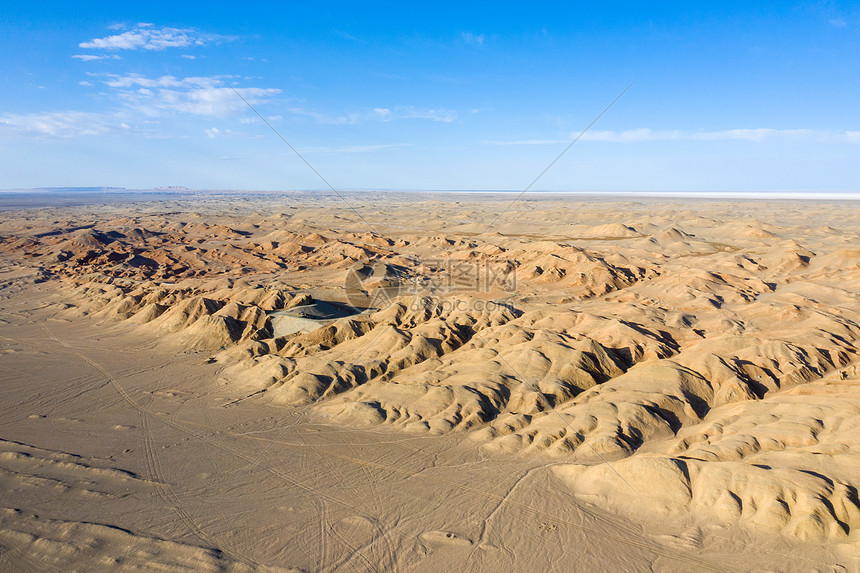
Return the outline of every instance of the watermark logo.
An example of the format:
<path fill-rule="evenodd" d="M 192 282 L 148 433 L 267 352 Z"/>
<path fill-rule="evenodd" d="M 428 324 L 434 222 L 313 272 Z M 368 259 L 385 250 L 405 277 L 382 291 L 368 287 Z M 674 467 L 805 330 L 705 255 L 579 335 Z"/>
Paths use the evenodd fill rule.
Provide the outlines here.
<path fill-rule="evenodd" d="M 347 301 L 355 308 L 382 308 L 389 305 L 393 299 L 406 293 L 405 289 L 409 275 L 404 269 L 387 264 L 382 261 L 372 261 L 368 262 L 359 262 L 351 266 L 347 271 L 343 285 Z"/>
<path fill-rule="evenodd" d="M 397 297 L 404 296 L 420 297 L 424 296 L 443 297 L 455 294 L 515 292 L 517 287 L 516 266 L 512 261 L 456 260 L 439 258 L 414 261 L 408 266 L 390 264 L 381 260 L 357 263 L 347 270 L 343 285 L 347 299 L 351 305 L 357 308 L 385 308 Z"/>

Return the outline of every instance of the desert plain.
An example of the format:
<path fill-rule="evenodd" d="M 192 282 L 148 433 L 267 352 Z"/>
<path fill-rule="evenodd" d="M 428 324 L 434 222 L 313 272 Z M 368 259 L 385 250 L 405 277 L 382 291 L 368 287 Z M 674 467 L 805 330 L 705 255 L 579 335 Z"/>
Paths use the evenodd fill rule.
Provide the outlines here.
<path fill-rule="evenodd" d="M 179 192 L 70 201 L 24 200 L 0 211 L 0 570 L 384 571 L 860 571 L 860 208 L 852 201 L 696 199 L 517 194 Z"/>

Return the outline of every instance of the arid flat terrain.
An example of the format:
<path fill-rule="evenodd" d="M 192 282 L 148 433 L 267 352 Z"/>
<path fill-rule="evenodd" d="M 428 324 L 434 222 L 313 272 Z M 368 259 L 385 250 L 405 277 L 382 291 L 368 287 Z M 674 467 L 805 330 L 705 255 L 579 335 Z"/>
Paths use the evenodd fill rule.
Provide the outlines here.
<path fill-rule="evenodd" d="M 541 195 L 393 193 L 233 193 L 176 194 L 99 204 L 67 204 L 0 211 L 0 570 L 391 571 L 860 571 L 860 208 L 853 201 L 742 201 Z"/>

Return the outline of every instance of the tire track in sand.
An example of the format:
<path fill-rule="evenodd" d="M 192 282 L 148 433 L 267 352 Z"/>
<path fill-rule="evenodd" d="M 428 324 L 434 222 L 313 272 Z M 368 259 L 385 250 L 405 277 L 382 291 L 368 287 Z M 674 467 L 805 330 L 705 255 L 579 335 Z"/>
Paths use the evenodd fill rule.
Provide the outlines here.
<path fill-rule="evenodd" d="M 229 557 L 254 569 L 261 567 L 255 561 L 228 548 L 212 541 L 199 525 L 181 506 L 181 501 L 172 490 L 164 476 L 159 459 L 154 447 L 149 422 L 149 416 L 158 416 L 138 403 L 117 383 L 109 372 L 96 362 L 54 336 L 44 322 L 40 324 L 48 336 L 58 344 L 102 373 L 121 397 L 139 413 L 144 439 L 144 446 L 146 462 L 151 478 L 156 483 L 156 491 L 158 495 L 177 515 L 191 533 L 207 546 L 222 552 Z M 178 423 L 169 423 L 174 427 L 179 427 Z"/>
<path fill-rule="evenodd" d="M 507 505 L 517 507 L 530 514 L 542 516 L 555 522 L 567 524 L 582 531 L 589 532 L 626 544 L 650 551 L 671 560 L 706 570 L 720 570 L 710 562 L 695 556 L 664 549 L 654 544 L 633 538 L 616 535 L 587 525 L 573 523 L 561 516 L 555 515 L 532 507 L 528 504 L 511 499 L 508 495 L 493 494 L 484 490 L 437 477 L 438 482 L 445 483 L 462 491 L 496 500 Z M 258 465 L 258 459 L 213 440 L 208 437 L 141 406 L 131 398 L 123 388 L 117 384 L 106 370 L 80 353 L 72 350 L 77 356 L 102 372 L 110 381 L 112 385 L 132 407 L 174 428 L 197 438 L 250 464 L 254 465 L 309 495 L 315 496 L 357 512 L 355 507 L 345 501 L 319 491 L 322 485 L 309 486 L 293 478 L 289 473 L 270 466 Z M 331 454 L 341 460 L 374 469 L 382 469 L 410 477 L 415 475 L 399 468 L 347 455 Z M 252 566 L 259 566 L 252 561 L 238 557 L 235 553 L 224 550 L 225 554 Z M 42 323 L 42 327 L 54 341 L 68 349 L 68 347 L 51 334 L 46 325 Z M 587 514 L 593 513 L 582 506 L 577 508 Z"/>

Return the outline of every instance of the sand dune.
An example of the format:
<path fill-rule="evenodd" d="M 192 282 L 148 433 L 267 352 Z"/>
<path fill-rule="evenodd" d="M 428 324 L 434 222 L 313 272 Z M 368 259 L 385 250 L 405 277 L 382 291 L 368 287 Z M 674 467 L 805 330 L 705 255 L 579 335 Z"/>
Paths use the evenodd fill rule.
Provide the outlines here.
<path fill-rule="evenodd" d="M 651 549 L 673 547 L 706 560 L 727 553 L 748 554 L 750 569 L 780 562 L 779 568 L 806 570 L 808 562 L 779 561 L 767 547 L 779 547 L 782 555 L 816 555 L 818 567 L 859 567 L 860 391 L 860 228 L 851 208 L 841 205 L 780 204 L 581 202 L 549 198 L 515 205 L 495 229 L 487 226 L 508 203 L 497 198 L 366 197 L 361 200 L 361 216 L 308 196 L 211 199 L 193 206 L 156 204 L 0 213 L 0 249 L 4 262 L 0 293 L 12 302 L 39 288 L 53 294 L 44 312 L 58 320 L 115 328 L 198 357 L 212 373 L 207 384 L 223 393 L 224 407 L 255 407 L 267 412 L 297 412 L 310 422 L 405 439 L 447 440 L 488 462 L 527 467 L 539 460 L 576 507 L 591 507 L 655 532 Z M 253 568 L 266 564 L 210 542 L 209 536 L 178 540 L 75 517 L 49 519 L 17 506 L 4 512 L 0 541 L 20 564 L 41 545 L 50 564 L 66 552 L 82 563 L 138 565 L 148 553 L 165 568 Z M 104 461 L 39 448 L 9 439 L 0 442 L 0 479 L 15 489 L 62 489 L 68 499 L 112 497 L 118 485 L 140 492 L 161 488 L 159 475 L 144 476 Z M 428 555 L 468 555 L 487 544 L 485 535 L 440 525 L 414 537 Z M 282 552 L 270 563 L 288 569 L 327 555 L 321 548 Z M 351 520 L 336 526 L 346 531 L 375 527 L 372 521 Z M 522 551 L 539 551 L 539 537 L 526 536 Z M 689 563 L 668 559 L 657 568 L 685 570 Z M 3 313 L 4 330 L 21 323 L 21 316 Z M 416 558 L 395 568 L 420 569 L 429 563 Z M 139 554 L 118 554 L 127 542 L 143 548 Z M 432 515 L 457 514 L 443 503 Z M 756 550 L 744 542 L 769 538 Z"/>

